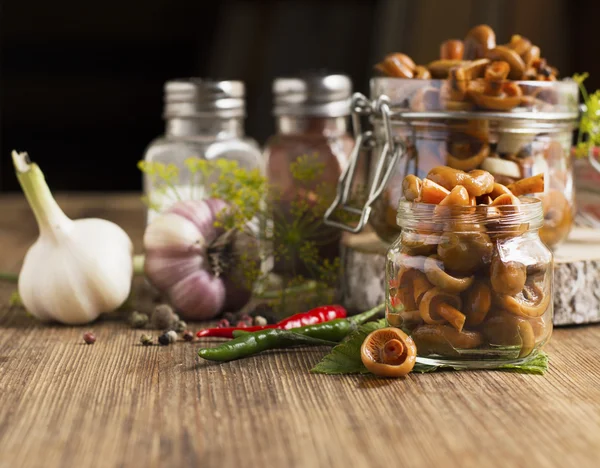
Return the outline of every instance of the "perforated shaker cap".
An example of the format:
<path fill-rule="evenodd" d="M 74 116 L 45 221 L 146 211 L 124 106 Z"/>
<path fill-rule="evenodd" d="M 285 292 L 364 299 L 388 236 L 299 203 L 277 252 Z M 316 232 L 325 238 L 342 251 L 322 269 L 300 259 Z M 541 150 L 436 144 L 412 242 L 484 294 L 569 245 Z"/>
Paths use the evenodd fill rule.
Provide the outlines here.
<path fill-rule="evenodd" d="M 166 82 L 164 88 L 164 118 L 218 117 L 223 118 L 245 117 L 245 88 L 243 82 L 230 80 L 220 81 L 198 78 L 186 78 Z"/>
<path fill-rule="evenodd" d="M 352 82 L 347 75 L 310 73 L 297 77 L 282 77 L 275 79 L 273 84 L 274 102 L 274 115 L 280 115 L 339 117 L 349 115 L 352 90 Z"/>

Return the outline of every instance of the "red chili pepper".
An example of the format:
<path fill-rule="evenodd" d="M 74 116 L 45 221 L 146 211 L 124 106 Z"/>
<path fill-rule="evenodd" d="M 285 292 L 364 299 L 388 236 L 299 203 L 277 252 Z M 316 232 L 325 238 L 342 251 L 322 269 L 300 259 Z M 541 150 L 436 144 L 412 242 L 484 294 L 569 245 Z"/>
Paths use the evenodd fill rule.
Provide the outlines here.
<path fill-rule="evenodd" d="M 211 328 L 204 329 L 197 332 L 197 337 L 214 337 L 233 338 L 233 332 L 237 330 L 242 330 L 247 332 L 251 332 L 275 328 L 288 330 L 294 328 L 321 323 L 340 318 L 346 318 L 347 314 L 346 309 L 338 305 L 330 305 L 326 306 L 321 306 L 304 313 L 299 313 L 289 317 L 275 324 L 261 326 L 237 327 Z"/>

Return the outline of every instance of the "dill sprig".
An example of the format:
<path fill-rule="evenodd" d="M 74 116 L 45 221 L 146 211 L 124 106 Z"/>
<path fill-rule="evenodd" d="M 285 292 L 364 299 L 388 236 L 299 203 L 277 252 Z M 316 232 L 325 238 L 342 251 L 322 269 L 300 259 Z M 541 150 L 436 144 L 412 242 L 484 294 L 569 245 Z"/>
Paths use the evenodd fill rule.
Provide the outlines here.
<path fill-rule="evenodd" d="M 251 248 L 260 248 L 263 256 L 294 263 L 292 276 L 281 281 L 278 291 L 273 291 L 280 300 L 279 309 L 283 313 L 293 300 L 290 296 L 299 285 L 310 284 L 315 303 L 320 303 L 330 296 L 339 276 L 340 264 L 339 257 L 332 260 L 320 258 L 319 248 L 335 240 L 339 234 L 334 229 L 323 229 L 322 221 L 325 211 L 333 199 L 335 188 L 320 182 L 325 167 L 316 154 L 299 156 L 290 166 L 290 172 L 297 186 L 297 196 L 287 204 L 287 211 L 283 211 L 280 194 L 275 186 L 271 186 L 258 169 L 245 169 L 235 161 L 223 160 L 207 160 L 196 157 L 186 159 L 182 168 L 157 162 L 138 162 L 138 168 L 149 177 L 154 192 L 171 200 L 181 200 L 183 195 L 176 190 L 182 181 L 190 185 L 187 199 L 218 198 L 229 204 L 231 208 L 219 216 L 214 224 L 227 230 L 236 230 L 250 235 L 258 241 Z M 251 255 L 236 261 L 245 283 L 255 283 L 255 290 L 264 294 L 270 279 L 252 259 Z M 142 197 L 149 209 L 159 211 L 165 208 L 147 197 Z M 294 265 L 298 259 L 302 265 Z"/>
<path fill-rule="evenodd" d="M 585 87 L 584 82 L 590 75 L 587 73 L 573 75 L 573 80 L 578 84 L 585 107 L 580 120 L 579 129 L 575 153 L 577 157 L 587 157 L 592 148 L 600 145 L 600 90 L 596 90 L 594 93 L 590 94 Z"/>

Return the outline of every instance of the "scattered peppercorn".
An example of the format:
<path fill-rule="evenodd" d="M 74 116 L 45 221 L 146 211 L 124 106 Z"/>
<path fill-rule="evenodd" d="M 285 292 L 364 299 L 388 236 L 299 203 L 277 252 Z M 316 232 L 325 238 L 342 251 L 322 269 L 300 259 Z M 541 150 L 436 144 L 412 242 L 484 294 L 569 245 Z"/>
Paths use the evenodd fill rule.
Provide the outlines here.
<path fill-rule="evenodd" d="M 166 334 L 169 340 L 169 343 L 174 343 L 176 342 L 178 337 L 176 332 L 173 330 L 169 330 L 171 331 L 167 331 Z"/>
<path fill-rule="evenodd" d="M 184 340 L 189 342 L 194 340 L 194 333 L 189 330 L 185 330 L 182 335 Z"/>
<path fill-rule="evenodd" d="M 259 316 L 254 317 L 253 324 L 259 326 L 263 326 L 268 324 L 268 322 L 266 318 L 262 316 L 259 315 Z"/>
<path fill-rule="evenodd" d="M 175 325 L 174 327 L 173 327 L 176 332 L 180 333 L 186 330 L 187 326 L 186 322 L 181 320 L 179 320 Z"/>
<path fill-rule="evenodd" d="M 91 332 L 87 332 L 83 334 L 83 339 L 86 344 L 93 344 L 96 342 L 96 338 L 94 334 Z"/>
<path fill-rule="evenodd" d="M 236 328 L 247 328 L 249 325 L 244 321 L 238 321 L 235 325 Z"/>
<path fill-rule="evenodd" d="M 234 313 L 230 312 L 225 312 L 222 317 L 223 320 L 227 320 L 229 324 L 230 324 L 236 321 L 236 316 Z M 228 324 L 227 326 L 229 326 Z"/>
<path fill-rule="evenodd" d="M 135 311 L 131 313 L 129 317 L 129 321 L 130 325 L 134 328 L 143 328 L 148 324 L 149 320 L 149 319 L 148 315 L 137 311 Z"/>
<path fill-rule="evenodd" d="M 172 325 L 174 316 L 173 309 L 167 304 L 161 304 L 156 306 L 152 314 L 151 321 L 152 326 L 157 329 L 168 329 Z"/>
<path fill-rule="evenodd" d="M 158 341 L 160 345 L 166 346 L 170 344 L 170 340 L 168 335 L 167 333 L 169 332 L 165 332 L 158 337 Z"/>
<path fill-rule="evenodd" d="M 149 346 L 153 344 L 153 338 L 150 336 L 146 334 L 142 334 L 140 338 L 140 340 L 141 344 L 145 346 Z"/>
<path fill-rule="evenodd" d="M 240 316 L 239 321 L 243 321 L 244 322 L 249 326 L 251 326 L 253 322 L 253 320 L 251 316 L 247 314 L 244 314 Z"/>
<path fill-rule="evenodd" d="M 229 327 L 231 323 L 228 319 L 224 318 L 217 323 L 217 327 L 220 328 L 224 328 Z"/>

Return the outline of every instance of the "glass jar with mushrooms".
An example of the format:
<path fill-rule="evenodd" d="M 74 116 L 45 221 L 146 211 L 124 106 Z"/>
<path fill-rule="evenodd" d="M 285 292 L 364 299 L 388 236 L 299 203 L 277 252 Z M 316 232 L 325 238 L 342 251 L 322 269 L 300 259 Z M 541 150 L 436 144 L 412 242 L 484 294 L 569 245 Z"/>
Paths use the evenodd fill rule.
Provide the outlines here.
<path fill-rule="evenodd" d="M 388 251 L 386 269 L 386 317 L 390 325 L 409 332 L 417 347 L 419 362 L 430 364 L 455 362 L 462 367 L 486 367 L 508 362 L 518 363 L 536 354 L 549 338 L 552 330 L 553 255 L 538 236 L 543 222 L 543 210 L 541 200 L 523 195 L 539 192 L 544 183 L 542 174 L 507 185 L 497 182 L 489 172 L 477 169 L 466 172 L 441 165 L 432 169 L 423 179 L 408 174 L 401 185 L 402 196 L 397 213 L 397 222 L 403 231 Z"/>
<path fill-rule="evenodd" d="M 574 210 L 574 191 L 570 152 L 573 131 L 578 120 L 578 91 L 576 83 L 569 79 L 558 81 L 558 71 L 541 58 L 540 49 L 523 36 L 515 35 L 504 45 L 497 45 L 494 31 L 488 26 L 482 25 L 471 29 L 464 40 L 448 40 L 441 45 L 440 58 L 426 65 L 416 65 L 409 56 L 399 53 L 391 54 L 375 67 L 383 76 L 371 79 L 371 101 L 363 96 L 355 96 L 353 110 L 358 115 L 369 115 L 373 129 L 364 148 L 371 151 L 371 175 L 369 183 L 376 197 L 371 197 L 365 210 L 370 212 L 369 221 L 382 239 L 392 243 L 400 230 L 395 221 L 402 180 L 408 173 L 423 178 L 434 166 L 445 165 L 462 171 L 483 170 L 490 172 L 499 183 L 508 184 L 543 173 L 545 182 L 537 196 L 542 200 L 544 223 L 539 235 L 548 246 L 553 247 L 566 238 L 572 226 Z M 352 181 L 341 180 L 341 194 Z M 389 147 L 401 145 L 397 155 Z"/>

